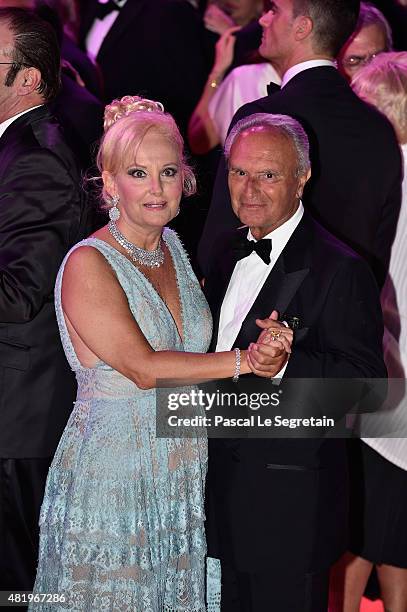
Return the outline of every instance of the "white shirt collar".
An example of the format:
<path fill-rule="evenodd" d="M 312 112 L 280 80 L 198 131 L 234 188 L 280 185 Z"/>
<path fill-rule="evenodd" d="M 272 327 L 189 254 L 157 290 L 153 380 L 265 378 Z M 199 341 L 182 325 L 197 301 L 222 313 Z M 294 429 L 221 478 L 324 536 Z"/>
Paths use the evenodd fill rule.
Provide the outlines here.
<path fill-rule="evenodd" d="M 334 61 L 328 60 L 319 59 L 317 60 L 310 60 L 303 62 L 297 64 L 288 69 L 283 76 L 281 84 L 281 89 L 295 76 L 301 72 L 308 69 L 316 67 L 325 66 L 330 66 L 336 69 L 336 65 Z"/>
<path fill-rule="evenodd" d="M 286 244 L 302 218 L 304 211 L 303 203 L 300 201 L 298 208 L 292 217 L 291 217 L 280 226 L 262 238 L 265 239 L 272 238 L 272 243 L 273 255 L 277 253 L 280 254 Z M 256 241 L 252 234 L 250 228 L 248 231 L 247 239 Z"/>
<path fill-rule="evenodd" d="M 21 112 L 8 119 L 1 123 L 0 124 L 0 138 L 1 138 L 8 127 L 17 119 L 21 116 L 41 106 L 43 104 L 32 107 Z"/>

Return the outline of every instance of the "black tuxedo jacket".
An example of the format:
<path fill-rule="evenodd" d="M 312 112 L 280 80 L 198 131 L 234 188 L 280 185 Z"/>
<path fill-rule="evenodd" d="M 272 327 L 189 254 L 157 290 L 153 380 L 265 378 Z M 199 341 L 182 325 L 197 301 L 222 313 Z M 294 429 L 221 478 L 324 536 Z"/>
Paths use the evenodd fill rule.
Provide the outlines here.
<path fill-rule="evenodd" d="M 100 100 L 102 96 L 102 81 L 99 68 L 95 65 L 86 53 L 78 47 L 76 42 L 74 42 L 70 36 L 64 33 L 62 37 L 61 50 L 61 54 L 62 58 L 67 60 L 78 72 L 85 84 L 86 89 L 97 99 Z"/>
<path fill-rule="evenodd" d="M 347 485 L 345 439 L 298 439 L 210 439 L 209 444 L 209 468 L 207 482 L 207 531 L 209 554 L 226 560 L 241 571 L 256 572 L 275 567 L 306 572 L 322 570 L 330 565 L 347 547 Z M 298 318 L 301 326 L 296 330 L 293 350 L 282 383 L 291 378 L 386 378 L 386 371 L 382 357 L 381 341 L 383 330 L 377 285 L 371 272 L 363 260 L 328 233 L 305 213 L 267 279 L 246 318 L 234 343 L 243 350 L 260 334 L 254 319 L 268 317 L 273 308 Z M 221 304 L 236 262 L 231 246 L 234 236 L 228 235 L 211 261 L 210 270 L 205 285 L 205 293 L 212 310 L 215 324 L 214 345 L 217 340 L 217 328 Z M 328 400 L 325 410 L 325 416 L 333 416 Z"/>
<path fill-rule="evenodd" d="M 338 72 L 333 67 L 317 67 L 303 71 L 290 80 L 284 88 L 266 97 L 243 106 L 235 115 L 232 125 L 244 117 L 256 113 L 288 114 L 298 120 L 307 132 L 310 142 L 312 176 L 305 190 L 303 200 L 305 206 L 322 225 L 364 257 L 370 264 L 380 285 L 384 282 L 401 202 L 401 166 L 400 151 L 392 128 L 387 120 L 374 109 L 360 100 Z M 211 205 L 199 247 L 199 261 L 205 276 L 211 251 L 221 232 L 239 226 L 239 221 L 231 210 L 225 163 L 223 158 L 219 167 Z"/>
<path fill-rule="evenodd" d="M 53 293 L 57 272 L 64 256 L 70 247 L 83 237 L 82 226 L 84 216 L 80 174 L 72 153 L 63 140 L 58 126 L 45 105 L 23 115 L 11 124 L 0 139 L 0 386 L 0 457 L 11 458 L 49 457 L 53 454 L 72 407 L 76 387 L 74 377 L 65 358 L 59 336 L 55 314 Z"/>
<path fill-rule="evenodd" d="M 73 152 L 81 168 L 85 173 L 94 163 L 98 144 L 103 132 L 103 118 L 104 108 L 101 102 L 90 93 L 86 88 L 82 87 L 68 75 L 62 73 L 60 92 L 50 106 L 51 111 L 58 121 L 63 131 L 63 137 Z"/>
<path fill-rule="evenodd" d="M 104 40 L 97 57 L 97 61 L 102 71 L 105 85 L 105 99 L 108 103 L 125 95 L 139 95 L 162 102 L 166 110 L 174 116 L 181 129 L 185 131 L 188 120 L 199 99 L 206 80 L 209 68 L 205 56 L 204 29 L 197 11 L 185 0 L 128 0 Z M 84 16 L 82 36 L 83 43 L 94 20 L 97 0 L 92 0 Z"/>

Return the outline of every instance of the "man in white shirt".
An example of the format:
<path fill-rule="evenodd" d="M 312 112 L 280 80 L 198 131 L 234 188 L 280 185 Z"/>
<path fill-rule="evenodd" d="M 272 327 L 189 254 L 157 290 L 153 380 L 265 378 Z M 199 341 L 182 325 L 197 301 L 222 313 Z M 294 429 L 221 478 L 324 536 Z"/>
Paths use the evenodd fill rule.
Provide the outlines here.
<path fill-rule="evenodd" d="M 302 207 L 301 197 L 310 172 L 308 139 L 299 123 L 290 117 L 262 113 L 246 117 L 235 125 L 225 143 L 225 155 L 228 162 L 228 181 L 234 213 L 245 226 L 221 238 L 211 260 L 205 290 L 214 318 L 213 346 L 218 350 L 247 347 L 256 336 L 257 322 L 275 311 L 295 328 L 291 355 L 282 354 L 276 372 L 284 389 L 289 378 L 386 378 L 381 348 L 382 326 L 378 289 L 368 266 L 352 251 L 319 226 Z M 210 439 L 209 467 L 207 483 L 207 531 L 209 554 L 222 560 L 222 612 L 326 612 L 329 568 L 347 547 L 347 506 L 346 456 L 344 439 L 314 438 L 302 439 Z M 334 416 L 334 398 L 329 397 L 324 410 L 326 416 Z M 344 413 L 352 407 L 347 404 L 340 407 Z"/>

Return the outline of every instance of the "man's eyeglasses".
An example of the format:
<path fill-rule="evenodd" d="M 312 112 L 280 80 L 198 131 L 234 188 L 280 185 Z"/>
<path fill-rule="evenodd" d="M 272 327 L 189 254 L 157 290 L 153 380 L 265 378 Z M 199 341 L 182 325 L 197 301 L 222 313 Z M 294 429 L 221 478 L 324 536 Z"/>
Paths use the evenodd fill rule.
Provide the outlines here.
<path fill-rule="evenodd" d="M 354 69 L 358 68 L 367 64 L 372 60 L 378 55 L 385 50 L 380 50 L 373 53 L 362 56 L 352 55 L 343 59 L 343 65 L 350 69 Z"/>

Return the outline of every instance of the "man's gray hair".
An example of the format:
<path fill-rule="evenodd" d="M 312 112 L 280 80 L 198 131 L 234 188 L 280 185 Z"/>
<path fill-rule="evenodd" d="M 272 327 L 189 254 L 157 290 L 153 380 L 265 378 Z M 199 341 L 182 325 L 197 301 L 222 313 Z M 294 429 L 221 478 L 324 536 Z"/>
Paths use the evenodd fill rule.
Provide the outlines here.
<path fill-rule="evenodd" d="M 309 149 L 309 143 L 308 138 L 304 130 L 298 121 L 287 115 L 263 113 L 257 113 L 246 117 L 241 120 L 234 126 L 226 139 L 224 146 L 224 155 L 229 162 L 230 152 L 232 147 L 237 137 L 243 132 L 253 127 L 273 128 L 278 130 L 289 138 L 294 146 L 297 154 L 297 176 L 301 176 L 306 174 L 310 168 Z"/>
<path fill-rule="evenodd" d="M 385 51 L 391 51 L 393 47 L 392 31 L 389 23 L 381 11 L 369 2 L 361 2 L 360 11 L 359 16 L 354 35 L 358 33 L 363 28 L 373 25 L 378 26 L 382 31 L 385 37 L 386 44 Z"/>

